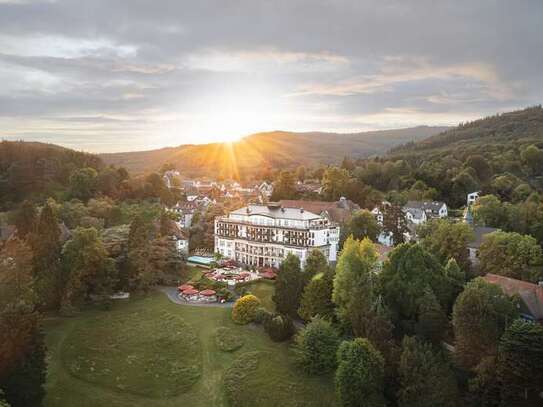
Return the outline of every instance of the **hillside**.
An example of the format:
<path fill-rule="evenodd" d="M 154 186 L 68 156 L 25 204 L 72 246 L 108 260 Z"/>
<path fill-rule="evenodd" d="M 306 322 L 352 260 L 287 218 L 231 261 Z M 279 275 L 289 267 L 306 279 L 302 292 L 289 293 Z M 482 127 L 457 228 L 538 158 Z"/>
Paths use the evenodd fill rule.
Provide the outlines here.
<path fill-rule="evenodd" d="M 533 191 L 543 192 L 543 110 L 540 105 L 520 110 L 501 114 L 462 124 L 439 134 L 420 141 L 409 143 L 393 148 L 377 162 L 360 162 L 365 170 L 359 171 L 364 182 L 384 192 L 396 189 L 414 188 L 425 196 L 443 200 L 454 207 L 461 207 L 465 202 L 465 197 L 468 192 L 481 191 L 485 194 L 495 194 L 505 201 L 523 201 Z M 387 170 L 399 162 L 406 169 L 400 179 Z M 413 186 L 414 181 L 421 181 L 417 185 Z"/>
<path fill-rule="evenodd" d="M 2 141 L 0 145 L 0 208 L 9 206 L 10 202 L 17 202 L 28 197 L 44 195 L 48 196 L 61 189 L 68 184 L 69 176 L 74 169 L 88 167 L 99 169 L 103 167 L 103 163 L 98 156 L 77 151 L 51 144 L 17 141 L 18 142 Z"/>
<path fill-rule="evenodd" d="M 461 124 L 457 127 L 451 128 L 441 133 L 416 142 L 411 142 L 392 148 L 389 153 L 390 156 L 428 156 L 428 154 L 437 154 L 441 153 L 449 155 L 478 153 L 484 155 L 489 155 L 493 152 L 502 152 L 518 148 L 525 145 L 534 143 L 543 145 L 543 110 L 541 105 L 520 110 L 500 114 Z"/>
<path fill-rule="evenodd" d="M 228 178 L 256 172 L 264 168 L 291 168 L 301 165 L 309 166 L 313 165 L 338 163 L 346 156 L 361 158 L 384 153 L 392 147 L 411 141 L 418 141 L 437 134 L 447 129 L 446 127 L 435 127 L 422 126 L 413 128 L 345 134 L 317 132 L 300 133 L 277 131 L 250 135 L 235 143 L 218 143 L 198 145 L 185 145 L 148 151 L 102 154 L 101 158 L 107 163 L 123 166 L 133 173 L 140 173 L 156 170 L 166 163 L 172 163 L 187 176 L 221 175 Z"/>

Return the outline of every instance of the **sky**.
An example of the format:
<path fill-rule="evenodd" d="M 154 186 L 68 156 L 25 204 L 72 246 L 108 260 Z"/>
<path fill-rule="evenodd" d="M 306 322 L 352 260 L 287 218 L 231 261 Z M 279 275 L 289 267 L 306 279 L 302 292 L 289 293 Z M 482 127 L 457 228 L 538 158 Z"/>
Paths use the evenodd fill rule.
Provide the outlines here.
<path fill-rule="evenodd" d="M 543 0 L 441 0 L 264 0 L 163 0 L 0 0 L 0 139 L 49 142 L 91 152 L 111 152 L 141 150 L 184 144 L 234 140 L 250 133 L 275 130 L 351 132 L 408 127 L 418 125 L 449 125 L 541 103 L 543 96 Z"/>

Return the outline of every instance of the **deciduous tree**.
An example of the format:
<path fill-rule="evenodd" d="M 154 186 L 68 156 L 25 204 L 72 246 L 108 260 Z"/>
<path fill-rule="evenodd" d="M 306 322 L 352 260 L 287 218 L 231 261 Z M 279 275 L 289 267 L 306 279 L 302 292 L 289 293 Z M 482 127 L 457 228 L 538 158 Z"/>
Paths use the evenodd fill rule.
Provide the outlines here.
<path fill-rule="evenodd" d="M 498 341 L 506 328 L 518 315 L 516 304 L 497 286 L 486 282 L 481 278 L 477 278 L 467 284 L 464 290 L 458 297 L 453 308 L 453 317 L 452 321 L 455 337 L 456 356 L 462 365 L 469 369 L 475 368 L 484 358 L 495 356 L 497 352 Z"/>
<path fill-rule="evenodd" d="M 485 236 L 484 240 L 479 251 L 479 256 L 481 272 L 497 274 L 517 279 L 537 282 L 541 276 L 541 272 L 534 269 L 534 267 L 540 265 L 543 260 L 543 252 L 541 248 L 533 237 L 516 233 L 510 233 L 498 231 Z"/>

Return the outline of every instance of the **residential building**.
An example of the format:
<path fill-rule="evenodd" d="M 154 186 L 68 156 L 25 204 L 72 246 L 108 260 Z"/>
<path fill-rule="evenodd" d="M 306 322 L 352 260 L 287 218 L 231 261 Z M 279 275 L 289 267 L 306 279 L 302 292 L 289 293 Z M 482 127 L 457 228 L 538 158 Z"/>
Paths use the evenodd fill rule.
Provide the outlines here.
<path fill-rule="evenodd" d="M 198 208 L 198 203 L 194 202 L 179 202 L 169 210 L 177 214 L 178 218 L 177 225 L 183 228 L 190 228 L 192 225 L 192 221 L 194 214 Z"/>
<path fill-rule="evenodd" d="M 467 205 L 468 207 L 476 202 L 476 201 L 479 197 L 479 191 L 475 192 L 474 192 L 467 194 Z"/>
<path fill-rule="evenodd" d="M 406 211 L 404 207 L 401 211 L 405 214 L 407 230 L 404 233 L 404 241 L 408 242 L 416 238 L 416 225 L 424 222 L 414 222 L 415 216 L 416 214 L 421 219 L 427 220 L 425 213 L 422 210 L 422 214 L 417 211 Z M 386 208 L 392 205 L 389 201 L 383 201 L 380 205 L 374 208 L 371 212 L 376 219 L 378 224 L 382 227 L 384 223 L 384 215 Z M 389 247 L 394 246 L 393 233 L 383 230 L 382 230 L 377 239 L 378 244 Z"/>
<path fill-rule="evenodd" d="M 485 236 L 491 233 L 498 231 L 499 229 L 494 228 L 490 227 L 478 226 L 473 227 L 473 232 L 474 238 L 469 242 L 467 246 L 469 251 L 469 259 L 473 265 L 477 265 L 479 261 L 478 256 L 480 247 L 484 240 Z"/>
<path fill-rule="evenodd" d="M 259 192 L 268 199 L 270 198 L 273 192 L 273 184 L 263 181 L 258 187 Z"/>
<path fill-rule="evenodd" d="M 249 205 L 231 212 L 227 215 L 215 218 L 215 251 L 228 258 L 249 266 L 263 267 L 267 266 L 278 267 L 285 257 L 290 253 L 298 256 L 303 265 L 311 249 L 320 249 L 330 262 L 336 261 L 338 248 L 340 227 L 332 221 L 326 215 L 312 212 L 299 207 L 292 207 L 275 203 L 270 203 L 266 205 Z"/>
<path fill-rule="evenodd" d="M 404 205 L 403 209 L 407 217 L 410 212 L 413 219 L 413 223 L 417 224 L 421 224 L 425 222 L 430 219 L 439 218 L 444 218 L 448 216 L 448 210 L 447 206 L 444 202 L 436 201 L 409 201 Z"/>
<path fill-rule="evenodd" d="M 520 299 L 519 310 L 522 318 L 531 321 L 543 324 L 543 282 L 536 284 L 494 274 L 488 273 L 483 278 L 486 282 L 500 286 L 505 294 L 509 296 L 516 296 Z"/>
<path fill-rule="evenodd" d="M 188 233 L 186 233 L 185 229 L 180 228 L 177 223 L 174 222 L 174 225 L 172 229 L 172 240 L 174 240 L 177 251 L 181 254 L 185 256 L 189 255 L 189 242 Z"/>

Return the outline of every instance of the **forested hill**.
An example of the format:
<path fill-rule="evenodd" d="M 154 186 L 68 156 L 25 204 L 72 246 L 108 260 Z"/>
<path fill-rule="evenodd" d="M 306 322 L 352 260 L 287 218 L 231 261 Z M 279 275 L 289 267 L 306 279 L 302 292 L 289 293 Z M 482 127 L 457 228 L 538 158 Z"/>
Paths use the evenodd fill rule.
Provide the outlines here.
<path fill-rule="evenodd" d="M 264 168 L 273 169 L 295 168 L 300 165 L 311 166 L 340 163 L 343 157 L 363 158 L 385 153 L 391 147 L 411 141 L 418 141 L 437 134 L 446 129 L 446 127 L 435 127 L 422 126 L 413 128 L 345 134 L 317 132 L 298 133 L 279 131 L 253 134 L 234 143 L 218 143 L 198 145 L 182 145 L 177 147 L 146 151 L 106 154 L 100 155 L 106 163 L 123 166 L 133 173 L 139 173 L 159 170 L 163 164 L 170 163 L 174 165 L 184 174 L 190 176 L 223 176 L 227 178 L 248 175 L 253 176 Z"/>
<path fill-rule="evenodd" d="M 393 189 L 404 189 L 416 181 L 416 185 L 411 187 L 427 198 L 440 199 L 455 207 L 464 205 L 466 193 L 476 191 L 496 195 L 505 201 L 522 201 L 534 191 L 543 192 L 543 110 L 540 105 L 517 111 L 496 115 L 461 125 L 421 141 L 404 144 L 390 150 L 385 156 L 378 159 L 359 163 L 364 169 L 359 171 L 364 181 L 382 191 L 389 191 Z M 400 180 L 396 177 L 388 176 L 386 170 L 394 163 L 405 170 Z M 403 184 L 404 188 L 399 188 L 397 184 Z"/>
<path fill-rule="evenodd" d="M 17 202 L 30 196 L 36 196 L 43 194 L 49 196 L 58 191 L 63 190 L 69 182 L 69 178 L 75 169 L 90 167 L 99 171 L 103 166 L 102 160 L 96 155 L 80 152 L 54 145 L 34 142 L 19 142 L 1 141 L 0 146 L 0 207 L 8 206 L 12 202 Z"/>
<path fill-rule="evenodd" d="M 437 152 L 442 151 L 448 153 L 460 152 L 464 150 L 478 150 L 482 153 L 497 149 L 503 151 L 529 143 L 543 143 L 543 109 L 540 105 L 521 110 L 499 114 L 474 121 L 461 124 L 457 127 L 451 128 L 441 133 L 416 142 L 411 142 L 395 147 L 390 150 L 391 155 L 412 154 L 428 154 L 429 150 Z"/>

